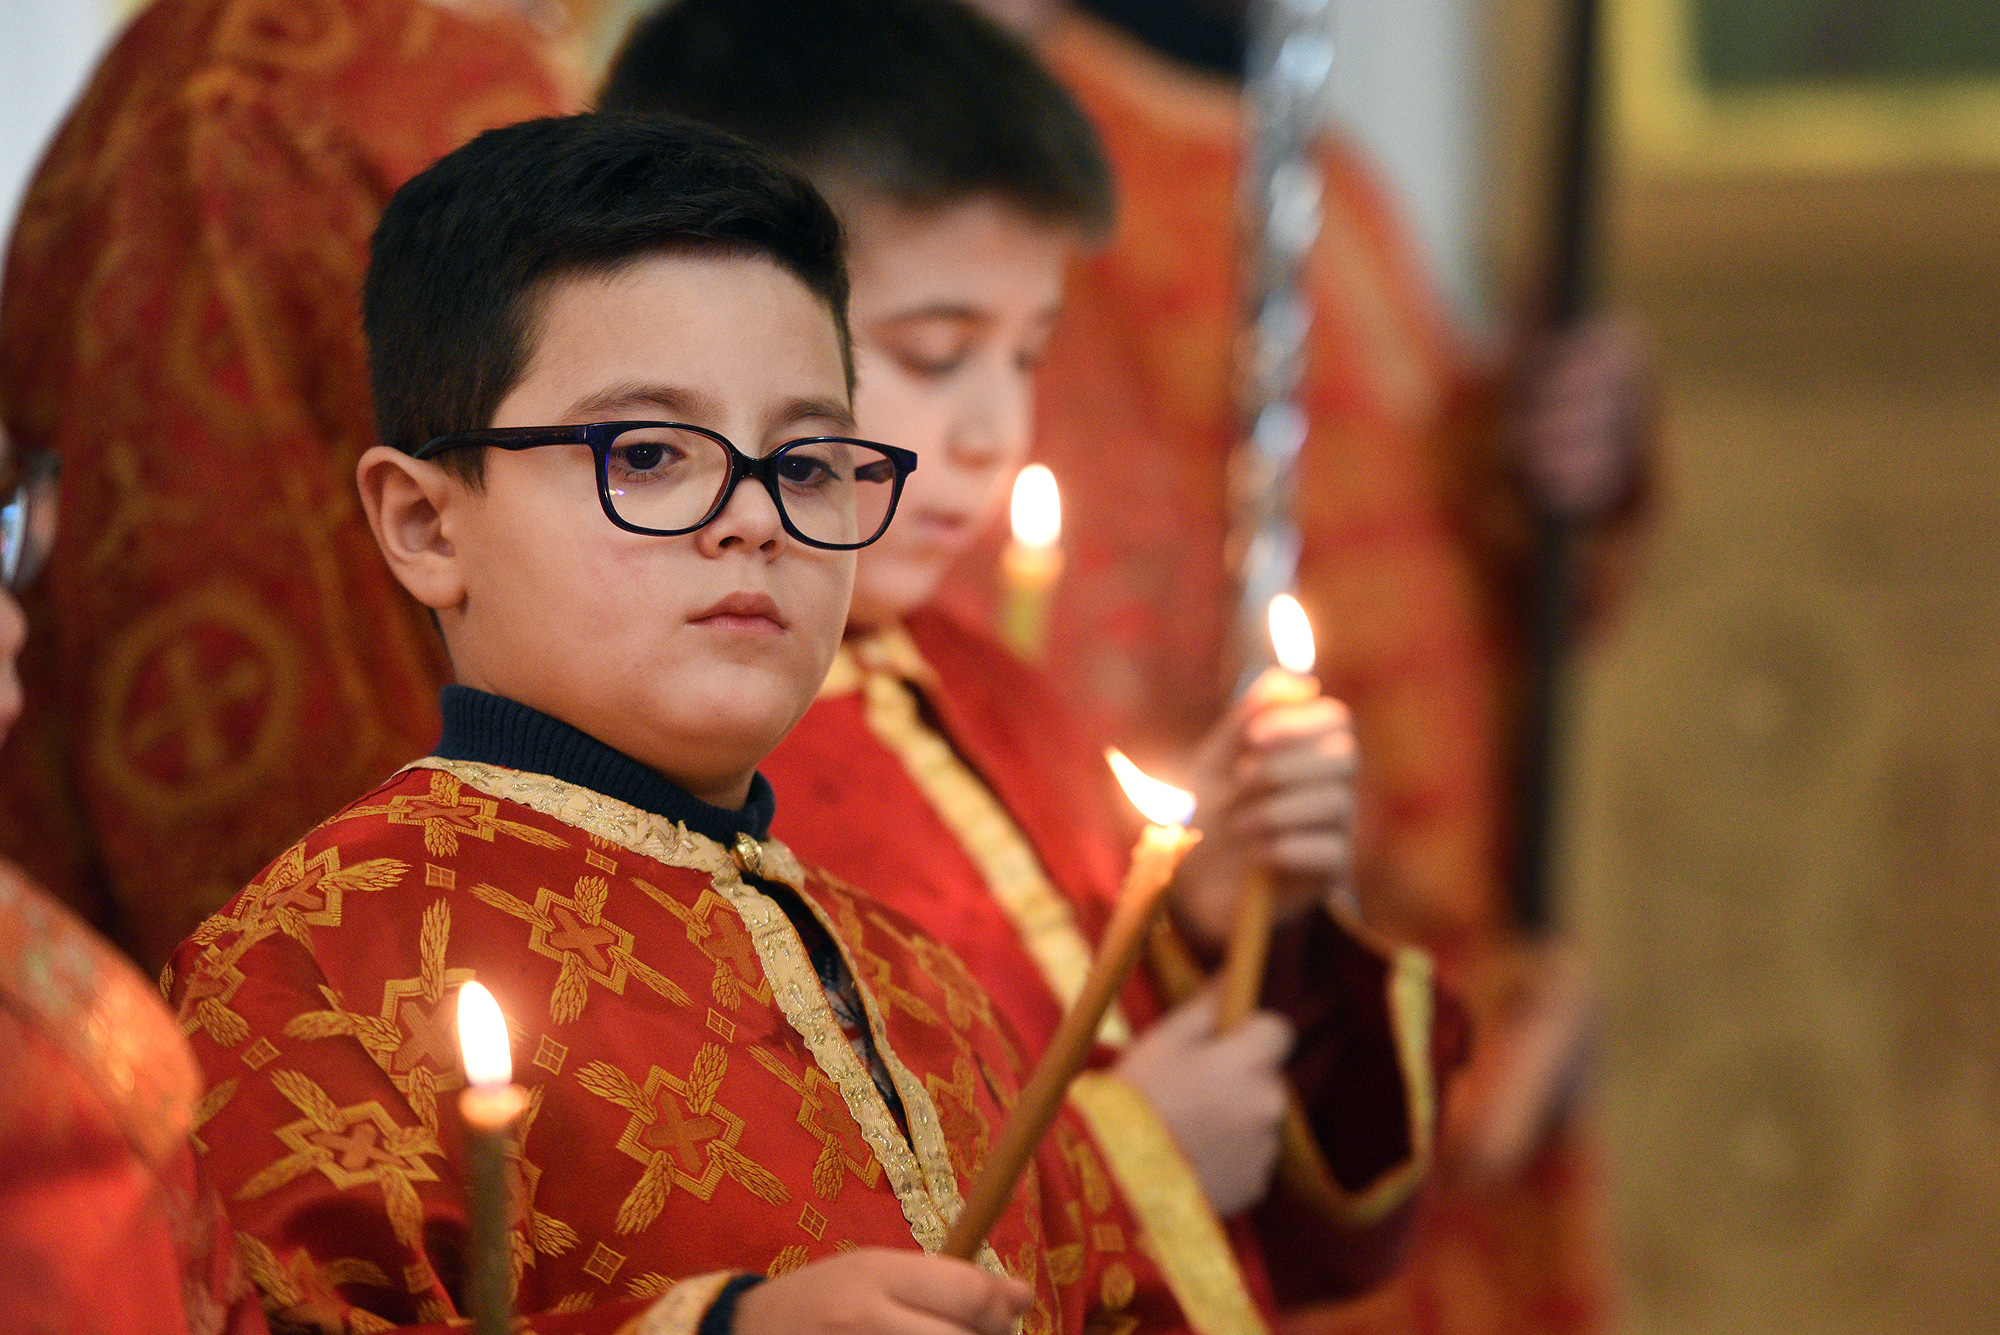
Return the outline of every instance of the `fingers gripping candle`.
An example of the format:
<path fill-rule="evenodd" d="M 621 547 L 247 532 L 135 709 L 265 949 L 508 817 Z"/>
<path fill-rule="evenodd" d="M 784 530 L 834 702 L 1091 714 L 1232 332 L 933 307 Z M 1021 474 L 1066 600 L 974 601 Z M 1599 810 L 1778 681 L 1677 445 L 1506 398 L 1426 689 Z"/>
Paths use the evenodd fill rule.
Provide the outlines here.
<path fill-rule="evenodd" d="M 1141 835 L 1103 941 L 1076 1002 L 1067 1011 L 1053 1039 L 1015 1103 L 946 1239 L 943 1254 L 970 1260 L 974 1256 L 1011 1197 L 1025 1167 L 1062 1104 L 1071 1082 L 1086 1062 L 1103 1017 L 1132 968 L 1181 860 L 1201 835 L 1186 827 L 1195 812 L 1193 795 L 1148 777 L 1114 749 L 1106 755 L 1127 795 L 1150 822 Z"/>
<path fill-rule="evenodd" d="M 1268 871 L 1254 866 L 1246 871 L 1222 971 L 1218 1002 L 1218 1028 L 1225 1031 L 1236 1027 L 1253 1011 L 1260 996 L 1272 922 L 1272 892 Z M 1288 592 L 1272 597 L 1267 610 L 1267 625 L 1278 666 L 1267 668 L 1251 685 L 1248 697 L 1253 708 L 1305 703 L 1319 696 L 1319 684 L 1311 675 L 1317 657 L 1311 623 L 1299 601 Z"/>
<path fill-rule="evenodd" d="M 468 1242 L 466 1304 L 476 1335 L 512 1335 L 509 1250 L 512 1221 L 506 1162 L 516 1123 L 527 1105 L 527 1092 L 511 1082 L 512 1069 L 506 1020 L 490 992 L 478 982 L 468 982 L 460 988 L 457 1014 L 459 1043 L 468 1086 L 459 1100 L 467 1142 L 470 1229 Z"/>

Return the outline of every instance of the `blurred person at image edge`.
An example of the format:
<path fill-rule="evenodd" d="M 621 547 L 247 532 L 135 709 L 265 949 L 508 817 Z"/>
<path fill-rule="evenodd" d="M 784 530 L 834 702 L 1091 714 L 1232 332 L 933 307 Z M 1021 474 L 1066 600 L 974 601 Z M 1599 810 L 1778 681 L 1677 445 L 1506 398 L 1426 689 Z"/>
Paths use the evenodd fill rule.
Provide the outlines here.
<path fill-rule="evenodd" d="M 114 949 L 6 861 L 0 861 L 0 1044 L 8 1054 L 0 1100 L 0 1321 L 9 1331 L 259 1335 L 266 1329 L 259 1305 L 235 1263 L 233 1237 L 215 1192 L 198 1173 L 190 1138 L 210 1108 L 193 1055 L 154 988 Z M 33 580 L 54 534 L 57 471 L 47 454 L 16 455 L 0 435 L 0 738 L 20 715 L 21 689 L 14 670 L 27 626 L 15 596 Z"/>
<path fill-rule="evenodd" d="M 41 163 L 14 229 L 0 304 L 0 399 L 16 442 L 58 453 L 66 467 L 61 537 L 28 615 L 36 629 L 22 667 L 30 704 L 0 764 L 0 847 L 150 967 L 298 834 L 427 748 L 439 729 L 435 689 L 447 672 L 435 634 L 379 562 L 354 498 L 354 462 L 375 440 L 358 311 L 369 234 L 396 186 L 481 130 L 557 111 L 568 101 L 544 31 L 561 7 L 473 0 L 159 0 L 142 11 L 110 49 Z"/>

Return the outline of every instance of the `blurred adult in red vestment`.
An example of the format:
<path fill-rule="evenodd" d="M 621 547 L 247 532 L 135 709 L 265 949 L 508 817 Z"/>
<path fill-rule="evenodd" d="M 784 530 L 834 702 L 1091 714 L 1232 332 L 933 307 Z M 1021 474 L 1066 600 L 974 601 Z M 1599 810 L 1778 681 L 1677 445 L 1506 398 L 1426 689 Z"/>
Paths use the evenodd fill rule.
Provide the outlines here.
<path fill-rule="evenodd" d="M 1509 384 L 1461 351 L 1391 208 L 1357 156 L 1334 140 L 1325 149 L 1325 227 L 1306 269 L 1315 318 L 1303 400 L 1312 424 L 1299 489 L 1304 550 L 1298 590 L 1320 633 L 1319 677 L 1352 708 L 1362 761 L 1357 855 L 1359 893 L 1376 923 L 1432 949 L 1445 980 L 1473 1003 L 1472 1077 L 1454 1092 L 1435 1207 L 1409 1267 L 1385 1293 L 1310 1321 L 1324 1331 L 1594 1331 L 1609 1319 L 1597 1189 L 1587 1148 L 1567 1123 L 1514 1140 L 1529 1151 L 1496 1181 L 1472 1181 L 1496 1137 L 1484 1094 L 1509 1082 L 1494 1064 L 1549 1037 L 1574 1008 L 1565 972 L 1523 962 L 1511 934 L 1504 887 L 1505 745 L 1519 655 L 1513 631 L 1526 561 L 1529 478 L 1627 514 L 1644 426 L 1644 358 L 1629 330 L 1605 324 L 1525 362 L 1531 373 Z M 1234 603 L 1225 560 L 1226 459 L 1240 437 L 1231 374 L 1240 317 L 1234 204 L 1242 130 L 1237 86 L 1165 59 L 1106 23 L 1071 13 L 1044 32 L 1044 53 L 1096 120 L 1117 174 L 1121 213 L 1111 245 L 1073 272 L 1064 315 L 1042 364 L 1035 447 L 1064 486 L 1066 573 L 1053 610 L 1046 664 L 1068 693 L 1143 760 L 1180 755 L 1226 707 L 1223 644 Z M 992 565 L 972 562 L 948 600 L 977 620 L 991 617 Z M 1619 568 L 1630 525 L 1599 546 L 1592 575 L 1602 583 Z M 988 0 L 994 10 L 1049 8 Z"/>
<path fill-rule="evenodd" d="M 189 1138 L 207 1107 L 193 1055 L 152 987 L 110 946 L 6 862 L 0 860 L 0 1049 L 6 1052 L 0 1091 L 0 1325 L 36 1335 L 193 1335 L 262 1335 L 262 1312 L 238 1269 L 220 1201 L 198 1174 Z M 0 739 L 21 709 L 15 663 L 26 626 L 13 593 L 34 576 L 54 527 L 55 493 L 46 460 L 13 458 L 0 441 L 0 593 Z"/>
<path fill-rule="evenodd" d="M 369 237 L 383 203 L 400 183 L 482 129 L 556 111 L 564 100 L 538 32 L 505 0 L 157 0 L 111 49 L 40 166 L 15 230 L 0 305 L 0 389 L 7 427 L 22 444 L 59 452 L 67 469 L 62 524 L 26 662 L 29 713 L 0 762 L 0 846 L 151 966 L 297 835 L 428 747 L 438 731 L 436 688 L 446 672 L 434 634 L 378 561 L 354 500 L 353 461 L 375 440 L 358 311 Z"/>

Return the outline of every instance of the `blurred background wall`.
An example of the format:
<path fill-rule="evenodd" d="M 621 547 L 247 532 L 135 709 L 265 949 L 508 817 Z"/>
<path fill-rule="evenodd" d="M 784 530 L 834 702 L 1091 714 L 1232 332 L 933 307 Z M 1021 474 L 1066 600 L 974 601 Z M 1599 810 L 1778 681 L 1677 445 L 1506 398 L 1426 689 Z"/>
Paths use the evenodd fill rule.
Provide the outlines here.
<path fill-rule="evenodd" d="M 1575 754 L 1569 903 L 1604 985 L 1605 1039 L 1596 1099 L 1610 1160 L 1629 1329 L 1649 1335 L 1992 1331 L 2000 1304 L 2000 710 L 2000 16 L 1982 0 L 1612 0 L 1607 68 L 1614 77 L 1607 291 L 1656 331 L 1665 372 L 1666 454 L 1656 548 L 1625 615 L 1586 660 Z M 1382 162 L 1452 306 L 1472 335 L 1500 340 L 1538 257 L 1557 0 L 1342 0 L 1342 121 Z M 0 0 L 0 206 L 10 218 L 19 186 L 125 5 L 121 0 Z"/>
<path fill-rule="evenodd" d="M 0 0 L 0 217 L 9 233 L 22 191 L 47 142 L 128 6 L 124 0 Z"/>
<path fill-rule="evenodd" d="M 1666 482 L 1656 551 L 1628 616 L 1592 661 L 1576 793 L 1573 902 L 1604 981 L 1608 1029 L 1599 1099 L 1612 1160 L 1631 1329 L 1647 1332 L 1976 1332 L 2000 1320 L 2000 663 L 2000 12 L 1964 0 L 1619 0 L 1611 6 L 1617 130 L 1608 286 L 1656 330 L 1666 376 Z"/>
<path fill-rule="evenodd" d="M 1575 907 L 1602 977 L 1609 1021 L 1600 1096 L 1610 1148 L 1634 1330 L 1666 1332 L 1969 1332 L 1995 1329 L 2000 1273 L 2000 654 L 2000 176 L 1990 170 L 1906 168 L 1828 176 L 1630 174 L 1616 200 L 1616 294 L 1658 332 L 1667 378 L 1666 494 L 1655 556 L 1623 624 L 1593 662 L 1577 793 Z"/>

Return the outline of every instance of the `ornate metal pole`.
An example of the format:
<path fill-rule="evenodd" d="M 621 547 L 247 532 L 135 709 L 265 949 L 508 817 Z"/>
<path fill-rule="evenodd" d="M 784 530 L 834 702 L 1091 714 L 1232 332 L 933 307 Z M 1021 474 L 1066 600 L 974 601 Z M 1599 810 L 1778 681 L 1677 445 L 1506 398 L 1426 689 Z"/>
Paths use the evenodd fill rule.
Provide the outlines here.
<path fill-rule="evenodd" d="M 1230 463 L 1232 529 L 1228 557 L 1238 579 L 1239 600 L 1229 661 L 1243 688 L 1272 658 L 1264 621 L 1271 598 L 1293 588 L 1301 545 L 1294 515 L 1298 457 L 1309 426 L 1296 395 L 1304 373 L 1313 314 L 1302 279 L 1303 265 L 1321 230 L 1323 182 L 1316 150 L 1330 112 L 1335 55 L 1334 0 L 1253 0 L 1246 72 L 1245 167 L 1239 190 L 1244 239 L 1243 265 L 1247 328 L 1238 375 L 1245 437 Z"/>

